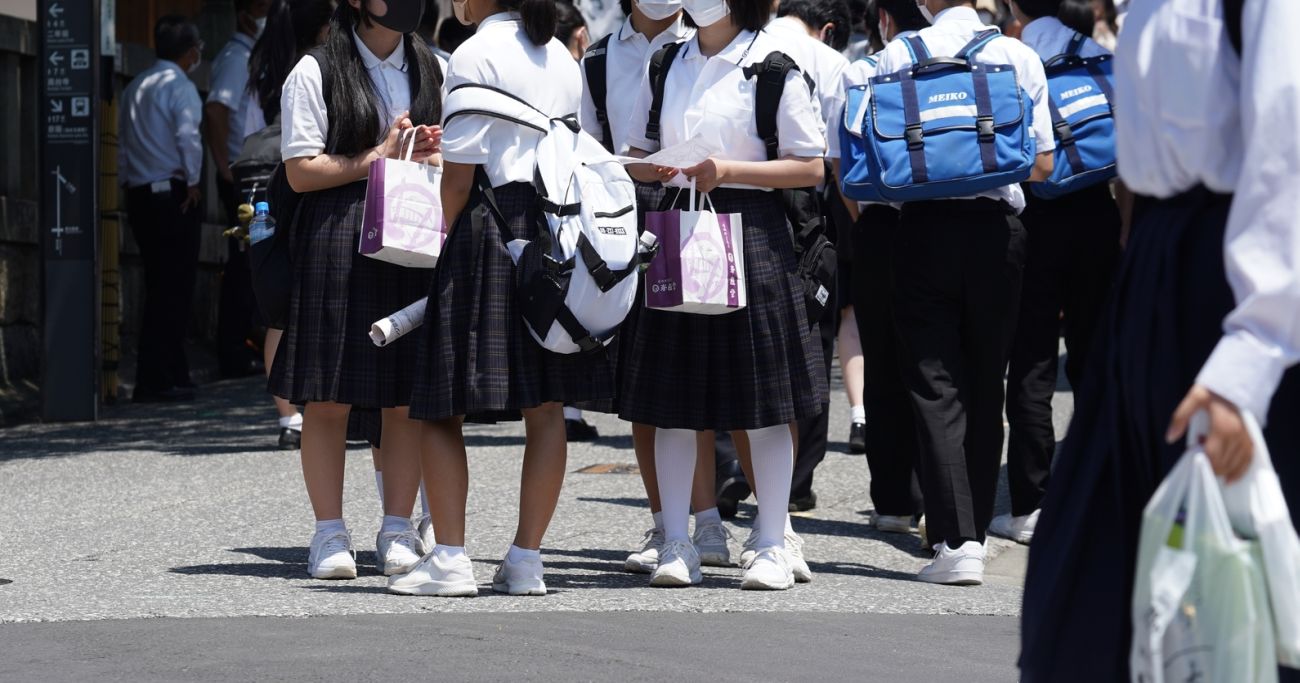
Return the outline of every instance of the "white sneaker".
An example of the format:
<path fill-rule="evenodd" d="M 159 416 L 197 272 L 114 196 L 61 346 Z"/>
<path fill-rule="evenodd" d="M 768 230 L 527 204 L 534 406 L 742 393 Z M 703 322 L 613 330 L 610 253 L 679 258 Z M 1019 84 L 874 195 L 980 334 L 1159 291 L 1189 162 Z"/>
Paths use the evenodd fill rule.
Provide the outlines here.
<path fill-rule="evenodd" d="M 912 516 L 906 516 L 886 515 L 874 514 L 872 520 L 873 526 L 879 531 L 891 533 L 910 533 L 912 530 Z"/>
<path fill-rule="evenodd" d="M 423 554 L 423 542 L 414 528 L 398 532 L 380 532 L 376 539 L 376 567 L 385 577 L 408 573 L 418 564 Z"/>
<path fill-rule="evenodd" d="M 923 582 L 952 585 L 982 585 L 986 557 L 985 546 L 975 541 L 967 541 L 957 549 L 952 549 L 945 542 L 936 546 L 936 553 L 933 561 L 919 572 L 918 577 Z"/>
<path fill-rule="evenodd" d="M 763 549 L 757 553 L 755 558 L 746 569 L 742 581 L 741 588 L 745 590 L 787 590 L 794 586 L 795 578 L 789 561 L 788 552 L 776 546 Z"/>
<path fill-rule="evenodd" d="M 700 555 L 692 542 L 677 540 L 665 542 L 659 552 L 659 563 L 652 574 L 650 585 L 658 587 L 677 587 L 701 584 Z"/>
<path fill-rule="evenodd" d="M 431 552 L 436 544 L 436 540 L 430 516 L 425 515 L 421 517 L 417 530 L 422 544 L 421 555 Z"/>
<path fill-rule="evenodd" d="M 660 529 L 651 529 L 645 533 L 644 542 L 642 549 L 629 555 L 626 559 L 624 565 L 625 571 L 644 574 L 652 573 L 659 564 L 660 549 L 664 542 L 664 532 Z"/>
<path fill-rule="evenodd" d="M 732 534 L 721 522 L 697 527 L 693 536 L 693 541 L 699 553 L 701 562 L 704 566 L 721 567 L 732 567 L 728 542 Z"/>
<path fill-rule="evenodd" d="M 424 556 L 409 573 L 389 578 L 388 590 L 393 593 L 407 595 L 423 595 L 445 597 L 469 597 L 478 595 L 477 584 L 474 578 L 472 563 L 468 555 L 462 554 L 444 563 L 439 560 L 436 552 L 430 552 Z"/>
<path fill-rule="evenodd" d="M 1014 517 L 1009 514 L 999 515 L 992 520 L 988 530 L 992 534 L 1027 545 L 1031 542 L 1039 515 L 1040 510 L 1035 510 L 1028 515 Z"/>
<path fill-rule="evenodd" d="M 513 563 L 507 555 L 495 572 L 492 587 L 495 592 L 518 596 L 530 595 L 537 596 L 543 596 L 548 593 L 543 578 L 544 568 L 540 558 L 530 558 Z"/>
<path fill-rule="evenodd" d="M 757 545 L 759 536 L 756 521 L 742 546 L 742 551 L 739 559 L 742 567 L 748 567 L 754 560 L 758 553 Z"/>
<path fill-rule="evenodd" d="M 310 545 L 308 564 L 309 574 L 316 579 L 355 579 L 357 575 L 357 568 L 355 560 L 355 552 L 352 546 L 350 534 L 346 531 L 335 531 L 333 532 L 318 532 L 314 535 Z"/>
<path fill-rule="evenodd" d="M 813 574 L 804 557 L 803 550 L 803 539 L 791 530 L 785 534 L 785 555 L 796 582 L 801 583 L 810 583 L 813 578 Z"/>

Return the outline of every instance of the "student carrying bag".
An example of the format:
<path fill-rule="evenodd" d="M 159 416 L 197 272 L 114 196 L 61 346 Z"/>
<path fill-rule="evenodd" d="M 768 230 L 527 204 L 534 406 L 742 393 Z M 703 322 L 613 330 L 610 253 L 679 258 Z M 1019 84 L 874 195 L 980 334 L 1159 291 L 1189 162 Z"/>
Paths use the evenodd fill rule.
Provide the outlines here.
<path fill-rule="evenodd" d="M 1114 178 L 1117 174 L 1111 54 L 1084 58 L 1078 56 L 1086 37 L 1076 33 L 1064 53 L 1044 62 L 1048 86 L 1048 101 L 1057 145 L 1054 154 L 1054 170 L 1046 181 L 1028 184 L 1034 195 L 1044 199 L 1052 199 Z"/>
<path fill-rule="evenodd" d="M 1001 35 L 995 28 L 981 32 L 953 57 L 933 57 L 918 35 L 903 38 L 915 62 L 898 72 L 871 77 L 865 93 L 850 91 L 846 113 L 862 118 L 845 122 L 849 131 L 861 131 L 861 137 L 851 136 L 845 160 L 851 162 L 845 174 L 844 194 L 852 198 L 875 199 L 849 183 L 848 179 L 864 179 L 884 201 L 903 202 L 969 196 L 1026 180 L 1034 169 L 1035 143 L 1030 130 L 1032 112 L 1030 98 L 1019 85 L 1013 66 L 975 62 L 978 52 Z"/>
<path fill-rule="evenodd" d="M 575 116 L 551 117 L 514 95 L 489 86 L 465 84 L 452 89 L 444 103 L 444 126 L 460 115 L 482 115 L 506 121 L 539 132 L 533 182 L 542 210 L 537 239 L 531 242 L 514 238 L 496 203 L 486 172 L 480 167 L 475 178 L 481 198 L 496 221 L 514 261 L 520 309 L 531 334 L 546 350 L 563 354 L 600 351 L 609 343 L 633 306 L 637 290 L 636 274 L 642 260 L 633 183 L 621 164 L 592 137 L 581 130 Z"/>

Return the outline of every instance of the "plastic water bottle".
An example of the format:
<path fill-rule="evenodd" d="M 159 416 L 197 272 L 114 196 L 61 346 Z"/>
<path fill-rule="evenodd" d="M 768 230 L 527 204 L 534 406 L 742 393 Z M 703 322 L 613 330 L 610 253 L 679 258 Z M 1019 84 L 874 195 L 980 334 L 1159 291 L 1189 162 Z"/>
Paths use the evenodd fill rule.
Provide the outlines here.
<path fill-rule="evenodd" d="M 250 244 L 256 244 L 275 235 L 276 225 L 275 219 L 269 215 L 269 206 L 267 202 L 258 202 L 255 207 L 255 213 L 249 227 Z"/>

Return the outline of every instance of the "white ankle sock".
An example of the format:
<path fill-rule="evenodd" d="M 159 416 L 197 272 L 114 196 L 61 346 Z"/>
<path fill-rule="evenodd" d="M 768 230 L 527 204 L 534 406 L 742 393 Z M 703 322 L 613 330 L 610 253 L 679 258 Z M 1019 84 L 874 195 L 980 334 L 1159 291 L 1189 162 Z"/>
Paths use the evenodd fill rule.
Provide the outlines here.
<path fill-rule="evenodd" d="M 564 419 L 569 420 L 583 420 L 583 411 L 576 408 L 565 406 L 563 409 Z"/>
<path fill-rule="evenodd" d="M 302 427 L 302 417 L 301 413 L 296 413 L 292 416 L 279 418 L 279 426 L 282 428 L 288 428 L 295 431 L 301 431 Z"/>
<path fill-rule="evenodd" d="M 315 525 L 316 532 L 321 533 L 326 532 L 330 533 L 339 531 L 346 532 L 346 527 L 343 519 L 333 519 L 331 520 L 318 520 Z"/>
<path fill-rule="evenodd" d="M 658 482 L 662 506 L 662 515 L 666 540 L 690 541 L 689 529 L 690 499 L 696 461 L 696 433 L 690 430 L 657 428 L 655 440 L 655 458 Z"/>
<path fill-rule="evenodd" d="M 703 511 L 699 511 L 694 514 L 696 530 L 703 526 L 715 524 L 720 524 L 722 521 L 719 510 L 715 507 Z"/>
<path fill-rule="evenodd" d="M 429 501 L 427 491 L 424 483 L 422 479 L 420 487 L 420 494 L 423 513 L 423 517 L 430 517 L 429 506 Z"/>
<path fill-rule="evenodd" d="M 851 421 L 854 423 L 865 423 L 865 406 L 856 406 L 851 408 Z"/>
<path fill-rule="evenodd" d="M 663 531 L 663 515 L 662 511 L 660 512 L 651 513 L 654 521 L 654 527 L 656 530 Z"/>
<path fill-rule="evenodd" d="M 755 491 L 758 501 L 759 515 L 756 521 L 759 531 L 758 549 L 775 546 L 783 548 L 785 527 L 788 517 L 788 509 L 794 457 L 792 435 L 787 424 L 746 431 L 749 437 L 755 478 Z"/>
<path fill-rule="evenodd" d="M 412 527 L 411 521 L 408 517 L 398 516 L 384 515 L 381 528 L 381 533 L 409 531 Z"/>
<path fill-rule="evenodd" d="M 466 550 L 464 546 L 449 546 L 440 544 L 436 544 L 433 551 L 436 555 L 439 561 L 444 563 L 449 561 L 466 555 Z"/>
<path fill-rule="evenodd" d="M 785 516 L 785 525 L 784 530 L 785 534 L 794 534 L 794 532 L 791 521 L 791 516 L 787 513 Z"/>
<path fill-rule="evenodd" d="M 541 556 L 539 549 L 533 550 L 521 548 L 512 544 L 508 550 L 507 559 L 510 563 L 515 563 L 531 559 L 540 560 Z"/>
<path fill-rule="evenodd" d="M 374 473 L 380 507 L 382 512 L 384 506 L 384 497 L 383 476 L 382 471 L 376 470 Z"/>

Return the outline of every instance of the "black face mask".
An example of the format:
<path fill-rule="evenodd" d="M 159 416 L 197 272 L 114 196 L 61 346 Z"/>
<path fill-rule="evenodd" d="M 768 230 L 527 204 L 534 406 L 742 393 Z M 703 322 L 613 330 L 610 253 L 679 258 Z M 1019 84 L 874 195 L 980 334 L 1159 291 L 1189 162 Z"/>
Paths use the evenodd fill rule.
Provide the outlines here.
<path fill-rule="evenodd" d="M 377 16 L 367 10 L 366 12 L 374 22 L 388 29 L 404 34 L 413 32 L 419 27 L 425 5 L 424 0 L 386 0 L 387 12 L 384 16 Z"/>

